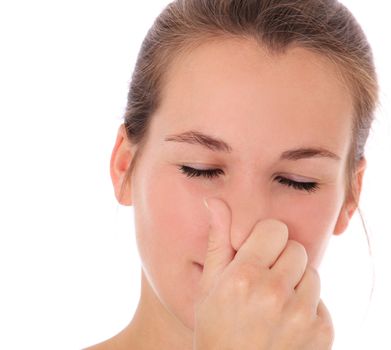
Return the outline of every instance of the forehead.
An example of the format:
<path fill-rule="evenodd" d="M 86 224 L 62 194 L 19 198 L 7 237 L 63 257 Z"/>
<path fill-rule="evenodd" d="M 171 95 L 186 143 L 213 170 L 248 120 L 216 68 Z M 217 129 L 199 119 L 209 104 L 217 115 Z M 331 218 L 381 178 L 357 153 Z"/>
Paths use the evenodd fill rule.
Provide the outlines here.
<path fill-rule="evenodd" d="M 223 135 L 232 145 L 253 142 L 255 147 L 259 147 L 260 140 L 276 147 L 299 146 L 309 143 L 324 147 L 332 147 L 341 154 L 347 150 L 350 138 L 352 111 L 352 103 L 349 91 L 338 73 L 337 69 L 329 60 L 310 51 L 299 47 L 291 48 L 282 54 L 271 55 L 254 41 L 242 39 L 227 39 L 216 41 L 206 42 L 176 59 L 166 74 L 166 81 L 162 94 L 162 103 L 159 109 L 160 118 L 156 118 L 156 132 L 164 134 L 192 129 L 206 130 L 216 135 Z"/>

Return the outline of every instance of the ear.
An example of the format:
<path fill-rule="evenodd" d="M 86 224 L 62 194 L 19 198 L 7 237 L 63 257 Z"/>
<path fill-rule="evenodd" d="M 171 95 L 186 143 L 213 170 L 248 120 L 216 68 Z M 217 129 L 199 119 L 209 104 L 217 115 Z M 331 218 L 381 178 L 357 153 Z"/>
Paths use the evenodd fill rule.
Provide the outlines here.
<path fill-rule="evenodd" d="M 119 128 L 116 140 L 115 145 L 112 152 L 110 164 L 110 173 L 112 181 L 114 188 L 115 195 L 119 203 L 126 206 L 132 206 L 131 193 L 131 188 L 130 183 L 126 184 L 124 187 L 123 197 L 121 197 L 121 187 L 125 179 L 125 175 L 128 168 L 131 162 L 134 153 L 128 140 L 126 134 L 125 126 L 123 123 Z"/>
<path fill-rule="evenodd" d="M 339 235 L 343 233 L 347 229 L 349 222 L 357 208 L 361 192 L 364 173 L 365 173 L 367 163 L 365 158 L 363 157 L 359 162 L 355 173 L 352 180 L 353 182 L 353 190 L 356 195 L 350 194 L 348 195 L 340 211 L 334 230 L 334 235 Z"/>

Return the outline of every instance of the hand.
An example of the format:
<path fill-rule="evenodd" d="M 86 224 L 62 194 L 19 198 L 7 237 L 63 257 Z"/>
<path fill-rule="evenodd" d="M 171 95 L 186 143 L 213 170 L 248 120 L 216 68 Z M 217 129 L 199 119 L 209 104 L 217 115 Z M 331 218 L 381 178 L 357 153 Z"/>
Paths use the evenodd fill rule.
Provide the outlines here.
<path fill-rule="evenodd" d="M 307 265 L 308 260 L 305 248 L 296 241 L 288 239 L 288 228 L 284 223 L 271 219 L 257 222 L 246 240 L 236 254 L 231 245 L 230 237 L 231 215 L 230 208 L 221 200 L 211 197 L 208 202 L 211 217 L 207 256 L 200 282 L 201 295 L 195 306 L 195 320 L 193 350 L 311 350 L 331 349 L 334 333 L 330 314 L 320 298 L 320 279 L 316 270 Z"/>

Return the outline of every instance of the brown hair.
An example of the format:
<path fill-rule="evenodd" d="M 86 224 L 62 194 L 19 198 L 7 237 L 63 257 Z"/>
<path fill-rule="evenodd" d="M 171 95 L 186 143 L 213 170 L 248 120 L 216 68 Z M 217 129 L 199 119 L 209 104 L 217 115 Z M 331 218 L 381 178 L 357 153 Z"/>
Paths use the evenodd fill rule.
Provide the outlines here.
<path fill-rule="evenodd" d="M 170 68 L 175 66 L 175 58 L 207 40 L 220 39 L 230 37 L 256 40 L 272 54 L 283 54 L 289 47 L 296 46 L 305 48 L 328 58 L 337 68 L 350 91 L 354 105 L 354 117 L 350 152 L 347 164 L 346 195 L 352 195 L 356 200 L 356 192 L 352 182 L 359 160 L 364 157 L 364 148 L 378 102 L 378 84 L 370 46 L 363 31 L 349 10 L 336 0 L 176 0 L 169 4 L 156 19 L 143 41 L 132 76 L 124 122 L 128 139 L 131 143 L 138 146 L 125 176 L 121 191 L 121 197 L 148 136 L 148 126 L 161 101 L 165 78 Z"/>

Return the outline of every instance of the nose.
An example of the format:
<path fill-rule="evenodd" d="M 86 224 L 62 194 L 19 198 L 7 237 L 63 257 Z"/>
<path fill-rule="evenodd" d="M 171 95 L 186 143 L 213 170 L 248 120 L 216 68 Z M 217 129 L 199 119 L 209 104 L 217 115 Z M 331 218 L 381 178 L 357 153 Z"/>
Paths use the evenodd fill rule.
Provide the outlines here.
<path fill-rule="evenodd" d="M 231 244 L 235 251 L 238 251 L 249 235 L 257 222 L 269 218 L 277 218 L 272 216 L 273 210 L 270 195 L 265 192 L 258 189 L 255 191 L 253 187 L 246 189 L 242 187 L 240 191 L 230 193 L 232 194 L 224 197 L 231 209 Z"/>

